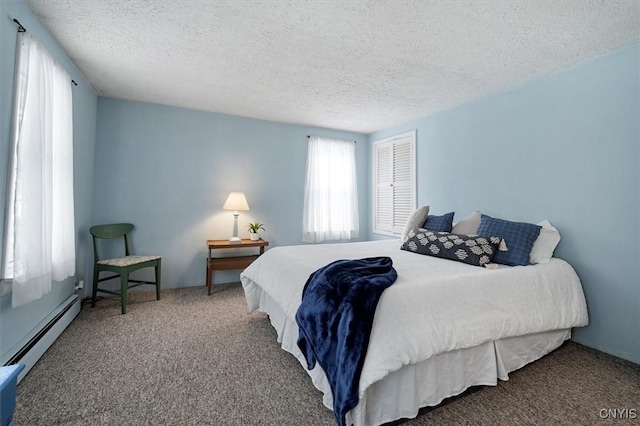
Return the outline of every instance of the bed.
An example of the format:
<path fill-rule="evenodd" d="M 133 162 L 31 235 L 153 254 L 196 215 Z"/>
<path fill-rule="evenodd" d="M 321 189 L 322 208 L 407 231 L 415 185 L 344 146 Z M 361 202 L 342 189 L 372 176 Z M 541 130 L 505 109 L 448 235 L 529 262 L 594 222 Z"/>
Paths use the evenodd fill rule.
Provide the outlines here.
<path fill-rule="evenodd" d="M 305 283 L 312 272 L 334 260 L 389 256 L 398 274 L 397 281 L 383 292 L 376 310 L 368 348 L 359 383 L 359 403 L 347 415 L 348 425 L 378 425 L 404 418 L 414 418 L 421 407 L 437 405 L 446 398 L 460 394 L 473 385 L 497 385 L 497 379 L 508 380 L 508 373 L 536 360 L 555 349 L 571 336 L 571 328 L 586 325 L 588 321 L 586 306 L 580 282 L 573 268 L 565 261 L 553 258 L 549 263 L 515 267 L 500 265 L 495 270 L 400 250 L 398 239 L 352 243 L 277 247 L 268 251 L 241 273 L 241 281 L 250 312 L 259 310 L 267 313 L 282 348 L 295 356 L 309 374 L 315 387 L 322 392 L 324 406 L 332 408 L 332 395 L 326 376 L 319 366 L 307 371 L 306 361 L 296 344 L 298 333 L 295 317 Z"/>

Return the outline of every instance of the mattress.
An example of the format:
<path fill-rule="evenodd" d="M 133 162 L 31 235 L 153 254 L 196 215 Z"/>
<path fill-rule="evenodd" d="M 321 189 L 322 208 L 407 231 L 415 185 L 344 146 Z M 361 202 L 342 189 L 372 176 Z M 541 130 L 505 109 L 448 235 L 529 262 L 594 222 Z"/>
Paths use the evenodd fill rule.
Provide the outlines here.
<path fill-rule="evenodd" d="M 304 284 L 312 272 L 334 260 L 380 256 L 390 256 L 398 273 L 398 280 L 383 293 L 377 308 L 369 345 L 359 384 L 359 403 L 346 419 L 357 425 L 384 423 L 398 418 L 416 416 L 418 407 L 440 403 L 442 398 L 454 395 L 475 384 L 495 384 L 497 378 L 506 379 L 506 373 L 549 352 L 570 336 L 570 328 L 587 324 L 586 306 L 579 279 L 569 264 L 557 258 L 546 264 L 517 267 L 502 266 L 492 270 L 400 250 L 397 239 L 359 243 L 277 247 L 266 252 L 240 275 L 250 311 L 259 309 L 268 313 L 283 348 L 293 354 L 306 365 L 296 345 L 297 333 L 295 313 L 300 303 Z M 442 391 L 436 392 L 416 378 L 414 397 L 406 398 L 407 379 L 393 379 L 403 376 L 420 365 L 436 365 L 440 362 L 450 362 L 451 357 L 462 357 L 462 363 L 445 375 L 430 383 L 441 383 Z M 309 373 L 315 386 L 324 394 L 323 403 L 332 407 L 331 392 L 323 372 L 317 367 Z M 534 349 L 525 351 L 518 363 L 504 342 L 521 337 Z M 482 368 L 466 368 L 467 363 Z M 542 342 L 529 341 L 539 338 Z"/>

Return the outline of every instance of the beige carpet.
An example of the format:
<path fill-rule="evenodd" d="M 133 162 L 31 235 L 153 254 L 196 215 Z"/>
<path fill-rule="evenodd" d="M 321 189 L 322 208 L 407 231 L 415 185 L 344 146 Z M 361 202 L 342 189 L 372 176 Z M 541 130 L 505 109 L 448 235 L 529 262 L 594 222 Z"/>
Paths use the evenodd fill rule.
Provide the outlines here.
<path fill-rule="evenodd" d="M 248 314 L 241 287 L 234 285 L 216 286 L 214 295 L 207 297 L 205 287 L 163 291 L 162 300 L 156 301 L 153 293 L 138 293 L 131 296 L 126 315 L 120 315 L 119 299 L 103 299 L 92 309 L 86 304 L 76 319 L 18 386 L 15 422 L 17 426 L 46 425 L 324 425 L 334 425 L 332 413 L 322 405 L 320 393 L 312 385 L 302 366 L 289 354 L 280 349 L 266 315 L 260 313 Z M 640 366 L 569 342 L 544 358 L 510 375 L 510 380 L 493 387 L 487 387 L 429 411 L 404 424 L 411 425 L 613 424 L 614 419 L 602 419 L 603 410 L 626 409 L 629 417 L 636 413 L 635 419 L 616 419 L 615 424 L 640 424 Z"/>

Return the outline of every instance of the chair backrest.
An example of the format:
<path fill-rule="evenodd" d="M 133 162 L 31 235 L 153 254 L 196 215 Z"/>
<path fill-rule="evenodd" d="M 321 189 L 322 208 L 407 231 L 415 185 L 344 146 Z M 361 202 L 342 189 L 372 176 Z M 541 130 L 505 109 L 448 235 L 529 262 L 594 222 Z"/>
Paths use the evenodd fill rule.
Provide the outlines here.
<path fill-rule="evenodd" d="M 97 239 L 111 239 L 120 237 L 124 237 L 125 251 L 125 256 L 129 256 L 130 253 L 127 235 L 130 232 L 134 229 L 134 225 L 129 223 L 118 223 L 114 224 L 94 225 L 90 229 L 93 238 L 94 258 L 95 262 L 100 261 L 97 243 Z"/>

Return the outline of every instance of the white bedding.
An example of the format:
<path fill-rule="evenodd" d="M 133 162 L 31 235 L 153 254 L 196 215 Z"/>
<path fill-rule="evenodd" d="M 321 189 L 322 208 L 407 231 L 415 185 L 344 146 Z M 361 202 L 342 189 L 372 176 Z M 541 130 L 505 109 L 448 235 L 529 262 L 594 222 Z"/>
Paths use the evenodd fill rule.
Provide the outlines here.
<path fill-rule="evenodd" d="M 301 300 L 303 286 L 312 272 L 334 260 L 378 256 L 390 256 L 398 273 L 398 280 L 383 293 L 377 307 L 368 350 L 359 384 L 360 397 L 373 384 L 406 365 L 419 363 L 441 353 L 478 346 L 484 343 L 511 337 L 586 325 L 588 320 L 585 301 L 579 279 L 569 264 L 559 259 L 552 259 L 550 263 L 520 267 L 500 266 L 496 271 L 400 250 L 398 240 L 385 240 L 360 243 L 278 247 L 269 250 L 242 272 L 241 279 L 250 311 L 258 309 L 263 290 L 278 305 L 289 320 L 295 322 L 295 314 Z"/>

